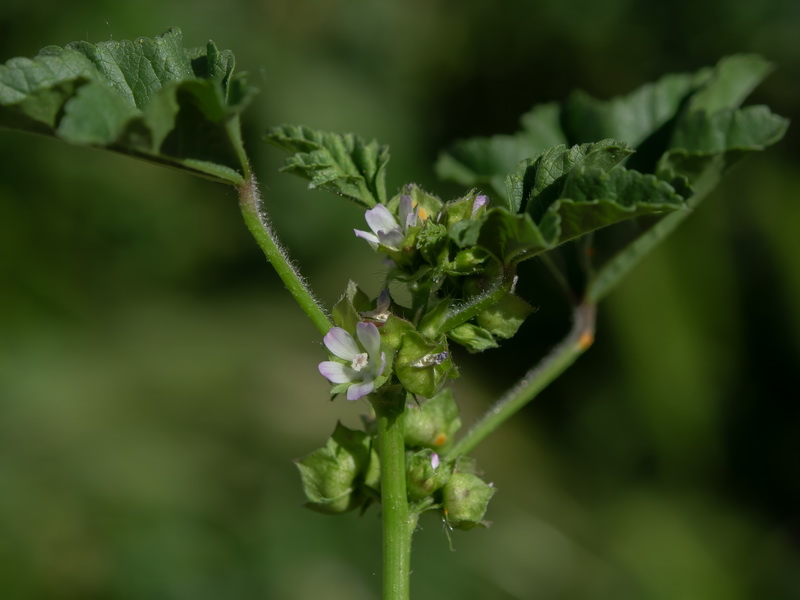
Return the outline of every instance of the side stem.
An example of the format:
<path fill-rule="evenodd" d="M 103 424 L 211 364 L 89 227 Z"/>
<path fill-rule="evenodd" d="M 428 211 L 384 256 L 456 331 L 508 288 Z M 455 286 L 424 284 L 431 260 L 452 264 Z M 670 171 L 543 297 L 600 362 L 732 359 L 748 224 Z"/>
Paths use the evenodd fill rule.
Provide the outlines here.
<path fill-rule="evenodd" d="M 533 399 L 540 392 L 570 366 L 591 346 L 594 336 L 596 310 L 594 304 L 581 304 L 573 310 L 573 326 L 563 341 L 557 346 L 535 366 L 526 373 L 524 377 L 489 409 L 453 447 L 447 454 L 447 458 L 451 459 L 471 452 L 480 442 Z"/>
<path fill-rule="evenodd" d="M 324 335 L 332 327 L 332 323 L 311 291 L 307 283 L 290 260 L 286 251 L 282 247 L 264 209 L 255 179 L 252 173 L 248 173 L 245 182 L 237 187 L 242 215 L 249 230 L 284 284 L 301 308 L 320 332 Z"/>
<path fill-rule="evenodd" d="M 405 400 L 404 394 L 379 396 L 372 400 L 377 418 L 378 448 L 381 464 L 381 496 L 383 539 L 383 600 L 410 600 L 410 564 L 412 536 L 417 522 L 417 515 L 409 512 L 406 484 L 405 449 L 403 429 L 401 418 Z"/>

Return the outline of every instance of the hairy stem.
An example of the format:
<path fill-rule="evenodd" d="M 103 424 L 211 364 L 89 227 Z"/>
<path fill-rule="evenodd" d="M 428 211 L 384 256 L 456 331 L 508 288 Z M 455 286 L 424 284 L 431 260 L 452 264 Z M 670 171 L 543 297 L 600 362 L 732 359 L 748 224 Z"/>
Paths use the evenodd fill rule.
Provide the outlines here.
<path fill-rule="evenodd" d="M 398 394 L 376 396 L 373 400 L 377 418 L 378 446 L 381 464 L 381 495 L 383 542 L 383 600 L 410 600 L 410 562 L 412 537 L 418 518 L 417 514 L 409 512 L 406 485 L 405 448 L 402 419 L 405 397 L 405 392 Z"/>
<path fill-rule="evenodd" d="M 594 337 L 595 315 L 595 304 L 580 304 L 573 312 L 573 326 L 563 341 L 557 346 L 535 366 L 525 374 L 523 378 L 491 407 L 452 448 L 446 456 L 451 459 L 471 452 L 480 442 L 533 399 L 541 391 L 576 361 L 592 344 Z"/>
<path fill-rule="evenodd" d="M 488 308 L 498 303 L 513 288 L 515 271 L 512 267 L 506 267 L 495 275 L 489 283 L 484 291 L 469 298 L 460 303 L 449 306 L 446 313 L 428 322 L 420 323 L 420 331 L 425 337 L 434 338 L 440 334 L 445 333 L 464 323 Z"/>
<path fill-rule="evenodd" d="M 325 335 L 332 326 L 331 321 L 310 290 L 308 285 L 289 258 L 287 253 L 281 245 L 264 209 L 255 179 L 249 171 L 245 182 L 237 188 L 239 195 L 241 211 L 246 225 L 288 290 L 305 313 L 320 332 Z"/>

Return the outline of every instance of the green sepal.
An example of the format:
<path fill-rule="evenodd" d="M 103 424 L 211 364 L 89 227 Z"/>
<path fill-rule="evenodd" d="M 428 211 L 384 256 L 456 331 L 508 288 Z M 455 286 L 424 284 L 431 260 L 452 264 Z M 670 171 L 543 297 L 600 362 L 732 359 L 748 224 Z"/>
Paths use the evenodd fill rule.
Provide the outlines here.
<path fill-rule="evenodd" d="M 379 327 L 382 342 L 393 351 L 398 350 L 402 343 L 404 335 L 414 331 L 414 327 L 412 323 L 392 313 L 383 325 Z"/>
<path fill-rule="evenodd" d="M 405 443 L 407 447 L 416 448 L 429 448 L 438 452 L 446 451 L 452 444 L 456 433 L 461 426 L 459 411 L 452 392 L 448 387 L 432 397 L 419 403 L 413 402 L 407 403 L 403 416 Z"/>
<path fill-rule="evenodd" d="M 456 222 L 450 226 L 447 233 L 449 238 L 460 248 L 468 248 L 476 245 L 480 236 L 483 221 L 462 220 Z"/>
<path fill-rule="evenodd" d="M 370 454 L 368 466 L 364 473 L 363 481 L 363 485 L 366 491 L 370 492 L 376 498 L 380 496 L 381 478 L 381 469 L 380 458 L 373 442 L 370 450 Z"/>
<path fill-rule="evenodd" d="M 487 522 L 483 521 L 489 502 L 496 491 L 493 485 L 488 484 L 475 474 L 462 472 L 454 472 L 442 489 L 443 506 L 447 521 L 452 527 L 460 529 L 469 529 L 479 526 L 488 526 Z"/>
<path fill-rule="evenodd" d="M 412 201 L 412 205 L 418 212 L 419 216 L 418 225 L 429 220 L 435 220 L 443 205 L 444 204 L 440 198 L 426 191 L 417 184 L 412 183 L 404 185 L 400 193 L 395 195 L 387 204 L 387 208 L 394 214 L 398 214 L 399 204 L 401 197 L 405 195 L 409 196 Z"/>
<path fill-rule="evenodd" d="M 503 208 L 496 207 L 488 211 L 481 229 L 478 244 L 502 264 L 510 265 L 538 254 L 550 248 L 551 244 L 546 240 L 539 228 L 528 213 L 514 214 Z"/>
<path fill-rule="evenodd" d="M 460 221 L 477 219 L 486 210 L 485 206 L 479 208 L 477 212 L 473 215 L 473 210 L 476 198 L 481 195 L 478 190 L 472 189 L 462 197 L 447 202 L 444 207 L 444 216 L 448 225 L 451 226 Z"/>
<path fill-rule="evenodd" d="M 418 331 L 427 338 L 432 339 L 437 338 L 440 334 L 441 327 L 445 321 L 448 315 L 448 310 L 453 301 L 448 298 L 443 298 L 431 307 L 421 318 L 418 327 Z"/>
<path fill-rule="evenodd" d="M 368 296 L 360 289 L 356 283 L 350 280 L 347 285 L 345 293 L 335 305 L 332 310 L 332 316 L 335 324 L 349 332 L 354 333 L 358 322 L 364 320 L 360 313 L 367 312 L 371 309 L 371 304 Z"/>
<path fill-rule="evenodd" d="M 464 347 L 471 353 L 476 353 L 495 348 L 499 346 L 493 335 L 489 331 L 471 323 L 465 323 L 447 332 L 447 335 L 450 339 Z"/>
<path fill-rule="evenodd" d="M 486 261 L 490 256 L 484 249 L 477 247 L 466 248 L 457 252 L 455 256 L 451 261 L 447 261 L 443 264 L 442 269 L 445 273 L 458 276 L 474 274 L 483 271 Z"/>
<path fill-rule="evenodd" d="M 448 229 L 443 225 L 435 222 L 431 219 L 426 220 L 416 236 L 415 244 L 421 255 L 429 264 L 436 265 L 442 260 L 442 254 L 446 246 L 448 235 Z"/>
<path fill-rule="evenodd" d="M 363 504 L 365 497 L 358 488 L 370 464 L 371 450 L 371 438 L 365 432 L 349 429 L 338 422 L 335 430 L 324 447 L 318 449 L 295 462 L 300 473 L 304 492 L 307 500 L 306 506 L 315 511 L 327 514 L 340 514 L 357 508 Z"/>
<path fill-rule="evenodd" d="M 496 304 L 477 315 L 476 322 L 479 328 L 493 336 L 507 339 L 513 337 L 526 318 L 534 312 L 534 308 L 521 298 L 509 292 Z"/>
<path fill-rule="evenodd" d="M 455 376 L 455 370 L 447 345 L 446 337 L 442 334 L 437 340 L 428 341 L 415 331 L 410 331 L 404 335 L 395 360 L 395 373 L 399 381 L 408 392 L 427 398 L 433 397 L 444 383 L 447 378 Z"/>
<path fill-rule="evenodd" d="M 368 143 L 354 134 L 341 134 L 319 131 L 304 126 L 282 125 L 269 129 L 264 139 L 292 154 L 281 169 L 309 180 L 309 187 L 327 190 L 370 208 L 377 204 L 386 202 L 385 169 L 389 159 L 389 148 L 374 141 Z"/>
<path fill-rule="evenodd" d="M 433 494 L 447 483 L 453 468 L 441 462 L 435 469 L 432 462 L 434 451 L 426 448 L 415 452 L 406 452 L 406 480 L 409 499 L 416 502 Z"/>

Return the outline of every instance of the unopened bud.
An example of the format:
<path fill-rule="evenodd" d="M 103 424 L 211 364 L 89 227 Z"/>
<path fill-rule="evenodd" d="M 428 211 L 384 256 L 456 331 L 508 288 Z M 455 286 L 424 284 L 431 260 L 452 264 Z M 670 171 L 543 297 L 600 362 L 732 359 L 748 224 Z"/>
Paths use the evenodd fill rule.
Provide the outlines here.
<path fill-rule="evenodd" d="M 492 484 L 488 484 L 476 475 L 469 473 L 453 473 L 450 477 L 443 489 L 443 505 L 446 516 L 451 526 L 462 529 L 469 529 L 479 525 L 487 525 L 482 520 L 486 512 L 490 500 L 496 491 Z"/>
<path fill-rule="evenodd" d="M 410 447 L 417 447 L 430 448 L 434 450 L 442 450 L 447 448 L 452 444 L 455 434 L 461 425 L 458 409 L 451 389 L 447 388 L 432 398 L 419 404 L 413 403 L 408 404 L 404 413 L 404 433 L 406 445 Z"/>
<path fill-rule="evenodd" d="M 430 495 L 445 485 L 450 476 L 450 468 L 440 463 L 439 455 L 429 449 L 424 449 L 407 456 L 407 486 L 409 498 L 413 500 L 420 500 Z"/>

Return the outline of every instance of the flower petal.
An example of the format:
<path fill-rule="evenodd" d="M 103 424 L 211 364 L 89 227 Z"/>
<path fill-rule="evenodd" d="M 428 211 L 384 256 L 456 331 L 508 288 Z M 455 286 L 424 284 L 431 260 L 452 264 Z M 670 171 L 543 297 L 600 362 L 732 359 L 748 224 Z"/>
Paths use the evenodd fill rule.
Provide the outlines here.
<path fill-rule="evenodd" d="M 407 231 L 409 227 L 416 226 L 417 214 L 413 206 L 413 201 L 409 195 L 401 195 L 399 203 L 399 216 L 400 224 L 404 231 Z"/>
<path fill-rule="evenodd" d="M 359 341 L 368 354 L 371 363 L 376 363 L 380 350 L 380 334 L 375 324 L 368 322 L 359 322 L 356 326 L 356 331 Z"/>
<path fill-rule="evenodd" d="M 377 234 L 381 231 L 386 232 L 393 230 L 398 230 L 399 226 L 394 217 L 384 205 L 378 204 L 373 208 L 365 212 L 365 218 L 370 228 Z"/>
<path fill-rule="evenodd" d="M 319 372 L 332 383 L 336 384 L 352 382 L 357 376 L 356 372 L 351 368 L 341 363 L 333 361 L 324 361 L 318 364 Z"/>
<path fill-rule="evenodd" d="M 394 229 L 389 231 L 378 231 L 378 239 L 383 246 L 388 247 L 395 250 L 399 250 L 402 246 L 405 239 L 404 234 L 397 229 Z"/>
<path fill-rule="evenodd" d="M 375 382 L 371 381 L 351 385 L 347 391 L 347 400 L 354 401 L 352 400 L 357 400 L 367 395 L 373 391 Z"/>
<path fill-rule="evenodd" d="M 372 233 L 354 229 L 354 234 L 358 237 L 366 240 L 374 249 L 379 244 L 379 240 L 377 236 Z"/>
<path fill-rule="evenodd" d="M 440 458 L 438 454 L 434 452 L 431 456 L 431 463 L 432 469 L 436 470 L 439 467 L 440 463 Z"/>
<path fill-rule="evenodd" d="M 471 214 L 471 218 L 474 218 L 479 209 L 489 203 L 489 198 L 485 195 L 478 195 L 474 200 L 472 209 Z"/>
<path fill-rule="evenodd" d="M 375 378 L 380 377 L 384 371 L 387 363 L 385 352 L 381 352 L 381 357 L 380 355 L 381 362 L 380 366 L 377 371 L 375 375 Z"/>
<path fill-rule="evenodd" d="M 360 351 L 351 335 L 346 331 L 339 327 L 332 327 L 324 337 L 323 342 L 330 352 L 340 358 L 351 362 Z"/>

